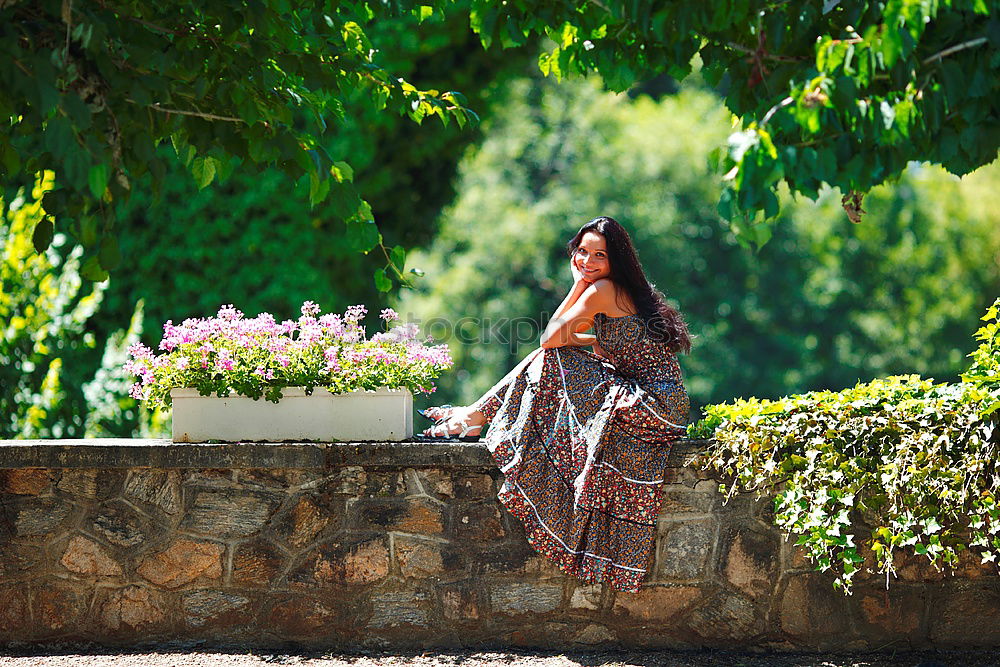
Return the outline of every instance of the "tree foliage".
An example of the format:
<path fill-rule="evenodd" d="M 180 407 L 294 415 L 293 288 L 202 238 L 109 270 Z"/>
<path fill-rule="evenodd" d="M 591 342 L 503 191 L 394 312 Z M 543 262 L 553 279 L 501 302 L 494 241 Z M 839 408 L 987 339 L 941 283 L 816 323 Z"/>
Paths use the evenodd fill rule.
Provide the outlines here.
<path fill-rule="evenodd" d="M 95 347 L 94 336 L 85 332 L 85 325 L 100 303 L 104 287 L 101 283 L 85 284 L 80 275 L 82 247 L 76 246 L 60 251 L 67 240 L 63 234 L 56 234 L 43 253 L 36 253 L 31 238 L 43 218 L 42 197 L 52 186 L 51 174 L 37 180 L 31 191 L 20 193 L 5 206 L 6 214 L 0 221 L 0 318 L 3 323 L 0 351 L 0 438 L 62 436 L 69 426 L 82 424 L 82 418 L 63 402 L 63 382 L 64 358 L 78 348 Z"/>
<path fill-rule="evenodd" d="M 529 0 L 500 3 L 476 0 L 470 17 L 485 45 L 516 46 L 529 35 L 546 34 L 555 46 L 538 60 L 542 71 L 557 77 L 596 71 L 611 90 L 619 91 L 661 72 L 683 79 L 700 58 L 706 80 L 726 85 L 725 103 L 740 125 L 728 140 L 728 150 L 716 152 L 714 163 L 727 182 L 717 209 L 731 222 L 740 239 L 761 245 L 771 237 L 771 220 L 779 213 L 779 185 L 816 200 L 824 183 L 840 189 L 850 219 L 860 220 L 862 196 L 876 185 L 896 180 L 910 161 L 935 163 L 960 176 L 995 160 L 1000 142 L 1000 83 L 1000 20 L 998 0 L 878 0 L 843 2 L 839 0 L 716 0 L 704 3 L 595 1 L 557 5 Z"/>
<path fill-rule="evenodd" d="M 326 139 L 336 133 L 343 119 L 346 99 L 358 104 L 360 90 L 374 109 L 399 112 L 418 122 L 431 115 L 463 125 L 477 119 L 458 92 L 420 89 L 382 67 L 363 27 L 374 18 L 413 12 L 421 19 L 429 15 L 425 8 L 405 9 L 395 3 L 333 2 L 301 9 L 283 0 L 271 0 L 239 5 L 220 1 L 159 4 L 124 0 L 97 3 L 48 0 L 29 2 L 15 0 L 0 4 L 0 116 L 9 120 L 9 129 L 0 135 L 0 171 L 9 197 L 45 169 L 56 173 L 56 182 L 43 201 L 46 216 L 34 241 L 43 250 L 54 222 L 82 242 L 87 252 L 81 273 L 91 279 L 103 279 L 122 259 L 109 210 L 128 196 L 138 178 L 148 173 L 154 186 L 167 172 L 166 160 L 156 147 L 166 141 L 201 189 L 237 169 L 254 172 L 270 167 L 280 168 L 291 180 L 307 179 L 309 204 L 330 200 L 332 213 L 345 224 L 345 241 L 357 251 L 367 252 L 382 242 L 370 207 L 355 190 L 350 156 L 330 151 Z M 382 290 L 390 276 L 401 279 L 403 274 L 391 271 L 376 282 Z"/>

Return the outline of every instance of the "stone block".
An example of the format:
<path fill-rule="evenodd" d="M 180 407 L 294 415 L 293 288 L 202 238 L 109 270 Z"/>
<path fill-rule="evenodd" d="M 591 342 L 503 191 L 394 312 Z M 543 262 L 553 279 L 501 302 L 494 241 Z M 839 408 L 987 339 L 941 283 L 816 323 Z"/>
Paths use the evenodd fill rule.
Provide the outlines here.
<path fill-rule="evenodd" d="M 45 540 L 39 537 L 16 537 L 0 541 L 0 579 L 8 580 L 30 577 L 32 570 L 44 569 L 48 565 L 47 561 L 49 557 L 44 548 Z"/>
<path fill-rule="evenodd" d="M 368 499 L 360 499 L 352 504 L 350 510 L 355 516 L 356 525 L 361 529 L 395 531 L 436 536 L 444 533 L 444 506 L 429 499 L 411 498 L 386 500 Z"/>
<path fill-rule="evenodd" d="M 422 578 L 439 575 L 445 572 L 444 544 L 400 536 L 394 536 L 394 551 L 402 576 L 407 577 Z"/>
<path fill-rule="evenodd" d="M 145 542 L 154 529 L 151 522 L 128 505 L 120 500 L 113 500 L 101 505 L 91 519 L 90 526 L 92 532 L 108 542 L 119 547 L 128 548 L 137 547 Z"/>
<path fill-rule="evenodd" d="M 29 617 L 29 603 L 26 588 L 6 586 L 0 588 L 0 638 L 7 640 L 22 640 L 26 638 L 26 621 Z"/>
<path fill-rule="evenodd" d="M 249 489 L 272 489 L 280 491 L 284 491 L 289 488 L 310 481 L 311 476 L 307 470 L 285 469 L 252 468 L 254 469 L 240 469 L 237 474 L 237 482 L 241 487 Z"/>
<path fill-rule="evenodd" d="M 480 619 L 483 614 L 481 600 L 474 581 L 467 580 L 441 586 L 440 589 L 443 611 L 445 619 L 460 622 L 474 621 Z"/>
<path fill-rule="evenodd" d="M 714 641 L 719 639 L 748 642 L 765 627 L 764 615 L 766 611 L 760 609 L 749 599 L 743 596 L 721 591 L 713 598 L 700 605 L 688 618 L 688 626 L 702 637 Z"/>
<path fill-rule="evenodd" d="M 656 580 L 704 580 L 708 575 L 707 571 L 715 540 L 716 524 L 711 520 L 665 523 L 661 522 L 657 539 L 657 553 L 655 574 Z"/>
<path fill-rule="evenodd" d="M 538 557 L 536 552 L 529 546 L 522 536 L 521 538 L 499 543 L 489 543 L 480 545 L 456 540 L 455 544 L 463 546 L 468 545 L 472 550 L 473 566 L 473 572 L 478 575 L 505 574 L 526 574 L 531 570 L 536 569 L 534 559 Z"/>
<path fill-rule="evenodd" d="M 362 466 L 349 466 L 337 470 L 323 480 L 319 486 L 324 494 L 331 496 L 338 496 L 344 498 L 353 498 L 365 495 L 368 483 L 368 474 Z M 307 484 L 310 488 L 313 484 Z"/>
<path fill-rule="evenodd" d="M 722 566 L 724 575 L 732 584 L 752 598 L 757 599 L 770 595 L 778 574 L 780 549 L 779 539 L 776 534 L 763 532 L 738 525 L 730 525 L 723 528 L 720 538 L 720 546 L 723 552 Z"/>
<path fill-rule="evenodd" d="M 456 475 L 453 481 L 453 497 L 462 500 L 492 500 L 496 497 L 497 491 L 492 477 L 487 474 L 469 474 L 465 475 Z"/>
<path fill-rule="evenodd" d="M 430 622 L 429 603 L 429 595 L 425 592 L 417 590 L 406 590 L 402 591 L 386 591 L 373 594 L 371 599 L 373 612 L 368 624 L 369 628 L 389 628 L 401 626 L 407 626 L 426 627 Z"/>
<path fill-rule="evenodd" d="M 335 587 L 345 584 L 366 584 L 382 580 L 388 575 L 390 563 L 387 537 L 359 536 L 346 536 L 336 541 L 322 543 L 316 546 L 302 558 L 300 564 L 293 568 L 288 577 L 289 583 L 294 587 L 307 590 L 319 587 Z"/>
<path fill-rule="evenodd" d="M 691 607 L 704 596 L 702 589 L 695 586 L 651 586 L 642 588 L 636 593 L 621 592 L 616 595 L 613 610 L 615 614 L 626 614 L 645 624 L 662 624 L 672 619 Z"/>
<path fill-rule="evenodd" d="M 11 503 L 15 513 L 14 525 L 16 536 L 38 536 L 45 535 L 49 536 L 57 532 L 67 524 L 73 513 L 73 506 L 64 500 L 55 498 L 37 498 L 25 497 Z"/>
<path fill-rule="evenodd" d="M 505 533 L 499 507 L 494 501 L 478 503 L 465 503 L 454 507 L 451 530 L 456 539 L 460 541 L 480 543 L 493 541 L 502 538 Z"/>
<path fill-rule="evenodd" d="M 74 627 L 85 611 L 85 604 L 80 595 L 74 587 L 58 580 L 47 579 L 40 581 L 31 593 L 33 614 L 36 625 L 50 632 L 57 632 Z"/>
<path fill-rule="evenodd" d="M 301 496 L 290 509 L 276 516 L 272 523 L 275 533 L 293 548 L 299 548 L 313 541 L 333 520 L 327 505 L 322 507 L 316 503 L 314 499 L 307 496 Z"/>
<path fill-rule="evenodd" d="M 402 497 L 406 495 L 406 483 L 402 472 L 395 471 L 366 470 L 364 474 L 364 480 L 360 488 L 360 494 L 353 494 L 368 498 L 385 498 Z"/>
<path fill-rule="evenodd" d="M 69 540 L 60 562 L 66 569 L 79 575 L 98 577 L 108 577 L 121 576 L 123 572 L 121 567 L 106 550 L 88 538 L 81 536 L 74 536 Z"/>
<path fill-rule="evenodd" d="M 168 515 L 176 514 L 181 508 L 180 485 L 180 476 L 177 471 L 139 468 L 130 470 L 125 481 L 123 494 L 126 498 L 153 506 L 157 508 Z"/>
<path fill-rule="evenodd" d="M 956 564 L 954 575 L 961 578 L 976 579 L 982 577 L 990 577 L 995 578 L 1000 576 L 1000 564 L 996 560 L 983 562 L 980 552 L 968 549 L 959 552 L 958 564 Z"/>
<path fill-rule="evenodd" d="M 571 596 L 569 604 L 570 609 L 585 611 L 597 610 L 601 606 L 602 596 L 602 585 L 598 584 L 582 585 L 582 584 L 575 587 Z"/>
<path fill-rule="evenodd" d="M 818 574 L 807 573 L 792 575 L 788 579 L 779 603 L 779 616 L 782 631 L 791 636 L 807 642 L 845 633 L 848 629 L 846 604 L 843 593 L 834 589 L 832 583 L 834 577 L 827 573 Z"/>
<path fill-rule="evenodd" d="M 616 642 L 617 638 L 614 633 L 605 626 L 594 624 L 590 624 L 572 638 L 573 643 L 591 646 L 606 644 Z"/>
<path fill-rule="evenodd" d="M 209 542 L 197 541 L 185 538 L 179 538 L 172 542 L 168 548 L 162 551 L 145 557 L 135 572 L 152 583 L 170 589 L 178 588 L 201 578 L 210 579 L 219 579 L 222 574 L 221 558 L 224 548 L 221 544 Z"/>
<path fill-rule="evenodd" d="M 193 504 L 185 516 L 181 525 L 184 530 L 212 537 L 225 539 L 250 536 L 258 532 L 271 517 L 280 502 L 279 498 L 271 494 L 237 489 L 200 490 L 195 493 Z"/>
<path fill-rule="evenodd" d="M 242 595 L 216 590 L 197 590 L 185 593 L 182 597 L 181 606 L 186 624 L 191 627 L 198 628 L 206 627 L 221 628 L 244 625 L 252 620 L 253 611 L 250 605 L 250 599 Z"/>
<path fill-rule="evenodd" d="M 455 497 L 455 489 L 453 477 L 449 471 L 434 469 L 417 470 L 416 473 L 423 492 L 435 498 L 448 500 Z"/>
<path fill-rule="evenodd" d="M 50 488 L 52 480 L 51 470 L 38 468 L 0 469 L 0 493 L 35 496 L 44 493 Z"/>
<path fill-rule="evenodd" d="M 492 608 L 496 613 L 510 615 L 539 614 L 554 611 L 562 604 L 563 587 L 559 584 L 513 582 L 495 584 L 490 591 L 490 600 Z"/>
<path fill-rule="evenodd" d="M 168 624 L 167 616 L 168 606 L 162 593 L 133 585 L 118 589 L 106 589 L 103 598 L 96 606 L 98 625 L 106 631 L 116 634 L 126 631 L 142 630 L 144 632 L 159 629 Z"/>
<path fill-rule="evenodd" d="M 698 481 L 705 478 L 705 474 L 700 474 L 700 471 L 688 466 L 682 467 L 669 467 L 664 471 L 664 484 L 681 484 L 689 488 L 694 488 Z"/>
<path fill-rule="evenodd" d="M 663 493 L 661 509 L 661 516 L 668 517 L 672 515 L 686 513 L 694 513 L 701 514 L 711 512 L 720 501 L 717 493 L 688 490 L 680 491 L 668 490 Z"/>
<path fill-rule="evenodd" d="M 266 627 L 277 636 L 283 638 L 311 639 L 328 638 L 339 624 L 348 625 L 354 620 L 346 616 L 341 606 L 334 601 L 325 598 L 322 602 L 308 597 L 296 596 L 296 597 L 279 601 L 272 608 L 266 619 Z"/>
<path fill-rule="evenodd" d="M 263 539 L 259 539 L 237 545 L 233 555 L 232 574 L 233 581 L 240 584 L 257 588 L 266 588 L 271 586 L 277 578 L 284 566 L 286 559 L 285 553 L 275 545 Z"/>
<path fill-rule="evenodd" d="M 886 589 L 883 582 L 873 582 L 855 586 L 852 595 L 847 602 L 856 620 L 856 625 L 862 634 L 877 641 L 883 641 L 887 639 L 905 639 L 918 642 L 921 638 L 921 621 L 927 608 L 929 591 L 923 588 L 893 585 Z"/>
<path fill-rule="evenodd" d="M 912 547 L 907 547 L 897 547 L 893 554 L 893 566 L 896 571 L 897 578 L 903 581 L 916 582 L 936 582 L 944 580 L 947 575 L 947 566 L 940 562 L 933 564 L 926 555 L 919 555 L 912 551 Z"/>
<path fill-rule="evenodd" d="M 994 647 L 1000 645 L 1000 601 L 1000 592 L 995 582 L 954 580 L 947 583 L 943 590 L 936 594 L 929 618 L 929 639 L 937 646 L 967 646 Z"/>
<path fill-rule="evenodd" d="M 67 495 L 80 498 L 105 499 L 117 494 L 121 488 L 121 471 L 105 469 L 66 469 L 61 472 L 60 478 L 56 486 L 58 490 Z"/>
<path fill-rule="evenodd" d="M 182 475 L 182 485 L 185 486 L 214 488 L 217 489 L 232 489 L 241 488 L 236 480 L 236 470 L 231 468 L 225 468 L 211 469 L 206 468 L 197 470 L 187 470 Z"/>

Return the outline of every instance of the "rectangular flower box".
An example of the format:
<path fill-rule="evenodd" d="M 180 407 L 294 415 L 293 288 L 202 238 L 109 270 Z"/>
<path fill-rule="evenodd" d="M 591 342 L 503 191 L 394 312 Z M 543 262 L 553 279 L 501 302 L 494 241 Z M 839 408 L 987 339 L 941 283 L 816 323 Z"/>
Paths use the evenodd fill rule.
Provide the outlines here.
<path fill-rule="evenodd" d="M 238 441 L 321 441 L 399 441 L 413 437 L 413 416 L 412 393 L 406 388 L 366 390 L 335 394 L 323 387 L 316 387 L 311 395 L 306 395 L 303 387 L 285 387 L 278 403 L 235 395 L 226 397 L 202 396 L 194 388 L 174 388 L 170 392 L 173 407 L 172 430 L 173 442 Z"/>

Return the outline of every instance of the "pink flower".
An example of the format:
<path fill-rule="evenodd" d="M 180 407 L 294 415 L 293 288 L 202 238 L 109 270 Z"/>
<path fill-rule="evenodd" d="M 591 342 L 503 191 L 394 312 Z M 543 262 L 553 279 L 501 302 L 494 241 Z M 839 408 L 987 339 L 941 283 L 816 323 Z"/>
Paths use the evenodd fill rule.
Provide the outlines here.
<path fill-rule="evenodd" d="M 391 308 L 384 308 L 380 314 L 380 318 L 387 321 L 394 320 L 399 320 L 399 315 Z"/>
<path fill-rule="evenodd" d="M 222 306 L 218 312 L 217 317 L 221 320 L 230 321 L 239 319 L 243 317 L 243 313 L 235 308 L 232 304 Z"/>
<path fill-rule="evenodd" d="M 320 312 L 320 308 L 315 302 L 311 301 L 305 301 L 301 307 L 301 312 L 303 316 L 308 317 L 314 316 Z"/>

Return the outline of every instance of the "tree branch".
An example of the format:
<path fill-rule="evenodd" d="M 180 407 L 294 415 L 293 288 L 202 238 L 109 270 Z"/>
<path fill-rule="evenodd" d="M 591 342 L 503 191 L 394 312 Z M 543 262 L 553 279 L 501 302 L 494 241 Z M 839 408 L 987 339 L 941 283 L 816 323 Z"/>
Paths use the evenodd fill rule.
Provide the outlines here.
<path fill-rule="evenodd" d="M 241 123 L 247 122 L 243 118 L 230 117 L 213 114 L 184 110 L 167 108 L 160 106 L 157 102 L 146 106 L 151 109 L 166 113 L 173 113 L 177 114 L 203 118 L 209 120 L 214 120 Z M 126 101 L 133 104 L 138 104 L 133 100 L 126 97 Z"/>
<path fill-rule="evenodd" d="M 923 60 L 922 64 L 926 65 L 936 60 L 942 59 L 955 53 L 967 49 L 982 45 L 988 41 L 987 37 L 982 37 L 972 40 L 970 40 L 943 50 Z"/>

